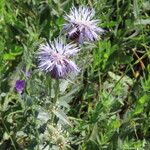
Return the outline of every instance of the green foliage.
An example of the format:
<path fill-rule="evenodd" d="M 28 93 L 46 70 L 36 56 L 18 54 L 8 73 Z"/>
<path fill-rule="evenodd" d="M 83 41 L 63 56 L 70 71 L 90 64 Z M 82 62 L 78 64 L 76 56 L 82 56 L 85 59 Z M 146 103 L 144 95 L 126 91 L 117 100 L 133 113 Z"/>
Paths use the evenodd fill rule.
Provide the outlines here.
<path fill-rule="evenodd" d="M 150 4 L 148 0 L 75 0 L 69 0 L 65 1 L 59 0 L 1 0 L 0 3 L 0 150 L 10 149 L 21 150 L 48 150 L 46 149 L 57 150 L 61 149 L 88 150 L 150 150 L 150 82 L 150 67 L 149 63 L 150 55 Z M 79 75 L 70 79 L 60 81 L 59 88 L 56 84 L 49 76 L 42 73 L 37 69 L 37 63 L 36 54 L 39 44 L 60 35 L 64 22 L 64 17 L 65 12 L 69 12 L 71 5 L 88 5 L 95 8 L 96 12 L 96 17 L 101 20 L 100 26 L 106 30 L 100 41 L 88 45 L 84 44 L 82 50 L 77 59 L 78 65 L 82 68 Z M 15 90 L 15 81 L 23 78 L 26 82 L 26 87 L 23 94 L 18 94 Z M 54 107 L 54 102 L 57 95 L 58 99 Z M 56 95 L 56 89 L 60 89 L 59 94 Z M 31 76 L 27 77 L 27 72 L 31 72 Z"/>

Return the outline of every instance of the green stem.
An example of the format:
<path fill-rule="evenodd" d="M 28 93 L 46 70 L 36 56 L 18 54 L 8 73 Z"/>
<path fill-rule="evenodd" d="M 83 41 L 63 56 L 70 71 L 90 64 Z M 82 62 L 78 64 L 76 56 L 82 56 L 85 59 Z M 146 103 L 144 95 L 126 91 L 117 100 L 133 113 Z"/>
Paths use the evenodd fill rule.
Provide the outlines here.
<path fill-rule="evenodd" d="M 46 83 L 47 87 L 48 91 L 47 90 L 48 95 L 48 97 L 49 95 L 51 99 L 51 90 L 52 80 L 50 75 L 47 75 L 47 76 L 46 80 L 47 78 Z"/>
<path fill-rule="evenodd" d="M 12 144 L 14 148 L 14 150 L 18 150 L 17 149 L 14 142 L 12 138 L 6 125 L 2 118 L 1 117 L 2 123 L 3 124 L 6 131 L 10 138 Z"/>
<path fill-rule="evenodd" d="M 40 142 L 40 137 L 39 139 L 40 135 L 39 137 L 39 132 L 37 127 L 36 118 L 35 110 L 33 106 L 34 106 L 38 105 L 34 103 L 35 104 L 33 104 L 30 106 L 31 112 L 33 119 L 33 123 L 34 121 L 35 127 L 34 128 L 37 141 L 37 150 L 40 150 L 39 144 Z M 28 110 L 28 106 L 29 107 L 27 103 L 27 99 L 25 99 L 24 103 L 25 107 L 24 105 L 25 108 L 23 109 Z M 20 98 L 20 100 L 21 100 L 21 99 Z"/>
<path fill-rule="evenodd" d="M 37 126 L 35 126 L 35 134 L 36 132 L 37 141 L 38 145 L 37 143 L 37 150 L 40 150 L 39 143 L 40 141 L 39 134 Z M 31 109 L 34 120 L 35 125 L 36 125 L 35 111 L 33 110 L 33 106 L 31 106 Z"/>
<path fill-rule="evenodd" d="M 59 80 L 56 80 L 55 87 L 54 85 L 55 96 L 53 102 L 53 108 L 54 106 L 55 107 L 58 99 L 59 91 Z M 54 123 L 55 119 L 55 114 L 53 112 L 52 117 L 52 123 Z M 56 108 L 54 108 L 54 109 L 55 109 Z"/>
<path fill-rule="evenodd" d="M 129 69 L 130 64 L 129 64 L 126 69 L 124 73 L 120 78 L 115 84 L 113 88 L 111 90 L 107 97 L 108 99 L 109 97 L 112 93 L 116 87 L 120 82 L 126 74 Z"/>
<path fill-rule="evenodd" d="M 58 101 L 59 89 L 59 80 L 56 80 L 55 89 L 55 94 L 54 101 L 54 105 L 56 105 L 57 99 Z"/>

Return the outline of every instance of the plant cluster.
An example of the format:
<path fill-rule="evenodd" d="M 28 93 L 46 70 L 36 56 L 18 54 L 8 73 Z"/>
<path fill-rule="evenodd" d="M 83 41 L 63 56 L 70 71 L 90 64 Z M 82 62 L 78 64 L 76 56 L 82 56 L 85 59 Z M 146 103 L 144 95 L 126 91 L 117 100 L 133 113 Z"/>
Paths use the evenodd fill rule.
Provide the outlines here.
<path fill-rule="evenodd" d="M 149 62 L 150 50 L 150 4 L 148 0 L 80 0 L 69 0 L 65 1 L 59 0 L 16 0 L 12 1 L 1 0 L 0 3 L 0 103 L 0 150 L 104 150 L 146 150 L 150 149 L 150 119 L 149 115 L 150 99 L 150 67 Z"/>

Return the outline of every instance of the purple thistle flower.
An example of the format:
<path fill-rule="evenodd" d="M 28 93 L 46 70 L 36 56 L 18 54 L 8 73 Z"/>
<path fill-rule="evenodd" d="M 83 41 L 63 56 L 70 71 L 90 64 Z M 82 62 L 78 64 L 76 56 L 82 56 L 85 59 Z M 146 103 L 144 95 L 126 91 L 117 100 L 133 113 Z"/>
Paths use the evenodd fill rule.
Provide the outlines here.
<path fill-rule="evenodd" d="M 17 80 L 15 86 L 15 88 L 18 93 L 22 93 L 25 87 L 25 81 L 23 80 Z"/>
<path fill-rule="evenodd" d="M 72 72 L 75 73 L 79 72 L 79 70 L 75 63 L 69 59 L 69 58 L 77 53 L 80 49 L 76 47 L 76 44 L 72 44 L 72 43 L 65 45 L 64 45 L 62 40 L 60 39 L 55 39 L 54 41 L 49 44 L 47 43 L 45 44 L 41 44 L 39 48 L 38 56 L 39 62 L 39 69 L 46 72 L 50 72 L 51 76 L 56 79 L 64 78 L 65 77 L 70 73 Z"/>
<path fill-rule="evenodd" d="M 69 34 L 67 35 L 69 39 L 74 40 L 80 43 L 83 43 L 84 40 L 92 41 L 100 39 L 99 38 L 99 34 L 103 33 L 105 31 L 102 28 L 98 27 L 99 20 L 94 20 L 95 11 L 94 10 L 87 7 L 81 6 L 78 8 L 72 7 L 69 14 L 65 16 L 65 20 L 69 23 L 66 23 L 64 26 L 64 30 Z"/>

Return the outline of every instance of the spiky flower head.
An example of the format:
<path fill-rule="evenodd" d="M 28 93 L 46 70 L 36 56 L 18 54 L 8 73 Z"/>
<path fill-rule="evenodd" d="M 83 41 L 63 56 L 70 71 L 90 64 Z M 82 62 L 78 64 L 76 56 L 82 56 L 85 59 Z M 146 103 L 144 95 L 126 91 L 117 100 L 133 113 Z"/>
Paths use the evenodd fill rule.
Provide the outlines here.
<path fill-rule="evenodd" d="M 51 41 L 50 44 L 46 43 L 47 44 L 41 44 L 39 48 L 38 56 L 39 62 L 39 69 L 47 73 L 49 72 L 53 78 L 58 79 L 65 78 L 68 74 L 72 72 L 73 73 L 78 73 L 79 71 L 79 70 L 75 63 L 69 59 L 69 58 L 77 53 L 80 50 L 77 46 L 76 48 L 76 44 L 70 43 L 65 45 L 62 39 L 58 38 L 59 39 L 55 39 L 52 43 Z"/>
<path fill-rule="evenodd" d="M 95 20 L 94 18 L 95 14 L 95 11 L 92 9 L 88 7 L 84 6 L 79 6 L 79 8 L 72 7 L 69 14 L 65 16 L 65 20 L 68 22 L 64 25 L 64 30 L 67 31 L 68 35 L 67 35 L 69 39 L 74 40 L 80 43 L 83 43 L 85 39 L 86 40 L 91 41 L 97 40 L 99 39 L 99 35 L 105 31 L 102 28 L 98 27 L 99 20 Z"/>

